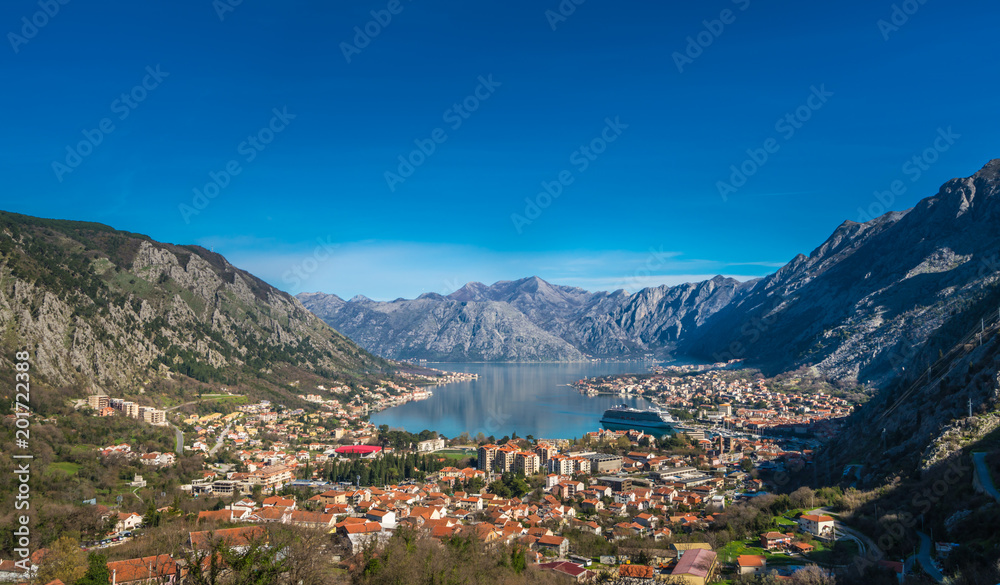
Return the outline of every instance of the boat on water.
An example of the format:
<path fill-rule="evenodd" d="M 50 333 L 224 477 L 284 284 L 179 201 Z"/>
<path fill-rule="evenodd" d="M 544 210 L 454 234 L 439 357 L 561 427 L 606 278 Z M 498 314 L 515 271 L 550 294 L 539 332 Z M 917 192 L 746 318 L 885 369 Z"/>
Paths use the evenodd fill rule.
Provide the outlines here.
<path fill-rule="evenodd" d="M 605 411 L 600 422 L 608 430 L 639 430 L 653 434 L 668 434 L 673 432 L 675 420 L 671 415 L 657 408 L 640 409 L 622 405 L 617 405 Z"/>

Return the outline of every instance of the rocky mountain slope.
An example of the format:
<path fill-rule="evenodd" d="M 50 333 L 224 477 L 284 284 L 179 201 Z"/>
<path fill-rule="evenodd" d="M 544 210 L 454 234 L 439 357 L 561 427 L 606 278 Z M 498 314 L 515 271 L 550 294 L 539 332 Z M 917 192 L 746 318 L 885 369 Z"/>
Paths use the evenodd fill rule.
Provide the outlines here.
<path fill-rule="evenodd" d="M 41 219 L 0 211 L 0 327 L 5 360 L 23 348 L 32 348 L 32 377 L 58 387 L 82 383 L 112 392 L 137 389 L 157 375 L 182 375 L 201 381 L 230 385 L 245 384 L 282 387 L 300 375 L 347 381 L 392 369 L 392 364 L 369 354 L 319 320 L 291 296 L 232 266 L 221 256 L 197 246 L 179 246 L 156 242 L 142 235 L 118 231 L 102 224 Z"/>
<path fill-rule="evenodd" d="M 535 276 L 515 281 L 501 281 L 489 286 L 471 282 L 448 296 L 426 294 L 416 299 L 382 303 L 358 296 L 346 302 L 335 295 L 304 293 L 297 295 L 304 305 L 331 325 L 374 353 L 396 359 L 424 358 L 451 361 L 555 361 L 578 360 L 587 356 L 606 357 L 625 357 L 669 350 L 683 334 L 701 325 L 705 320 L 753 285 L 721 277 L 700 283 L 649 288 L 632 295 L 624 291 L 590 293 L 579 288 L 553 285 Z"/>
<path fill-rule="evenodd" d="M 808 256 L 801 255 L 754 286 L 747 294 L 718 312 L 680 346 L 681 351 L 706 358 L 745 358 L 772 371 L 781 371 L 802 365 L 813 365 L 838 378 L 855 378 L 881 387 L 908 366 L 918 367 L 915 359 L 932 335 L 955 315 L 966 310 L 998 281 L 1000 260 L 1000 160 L 992 161 L 972 177 L 947 181 L 936 194 L 921 201 L 911 210 L 889 213 L 866 223 L 845 222 L 819 247 Z"/>
<path fill-rule="evenodd" d="M 376 354 L 397 357 L 434 357 L 452 359 L 574 359 L 579 354 L 598 357 L 626 357 L 645 354 L 690 356 L 711 361 L 743 359 L 774 374 L 808 364 L 836 378 L 858 380 L 880 388 L 913 362 L 930 337 L 954 315 L 963 311 L 996 281 L 1000 264 L 999 196 L 1000 161 L 992 161 L 973 176 L 947 182 L 938 193 L 906 211 L 891 212 L 865 223 L 843 222 L 826 241 L 807 256 L 801 254 L 769 277 L 744 283 L 721 277 L 698 283 L 648 288 L 632 294 L 623 291 L 590 293 L 577 288 L 552 285 L 536 277 L 490 285 L 471 283 L 448 296 L 426 295 L 419 300 L 384 303 L 349 301 L 318 293 L 299 295 L 305 306 Z M 507 311 L 508 319 L 455 318 L 460 308 L 469 312 L 473 306 L 478 313 Z M 490 330 L 491 323 L 504 323 L 505 331 Z M 408 330 L 416 323 L 421 323 L 419 335 Z"/>
<path fill-rule="evenodd" d="M 383 304 L 359 296 L 346 302 L 333 295 L 313 294 L 299 294 L 299 300 L 312 311 L 364 347 L 380 355 L 394 359 L 426 359 L 434 361 L 570 361 L 583 359 L 582 354 L 567 342 L 541 329 L 520 312 L 506 303 L 491 301 L 453 301 L 439 295 L 427 294 L 413 300 L 399 300 Z"/>

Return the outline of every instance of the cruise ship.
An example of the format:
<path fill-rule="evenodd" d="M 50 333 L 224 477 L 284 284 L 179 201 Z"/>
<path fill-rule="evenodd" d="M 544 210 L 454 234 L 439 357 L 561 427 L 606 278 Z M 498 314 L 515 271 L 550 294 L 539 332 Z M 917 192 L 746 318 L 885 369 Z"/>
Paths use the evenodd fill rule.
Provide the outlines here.
<path fill-rule="evenodd" d="M 646 409 L 633 408 L 626 405 L 618 405 L 606 410 L 600 421 L 607 430 L 639 430 L 649 433 L 667 434 L 673 432 L 673 425 L 676 421 L 667 413 L 656 408 Z"/>

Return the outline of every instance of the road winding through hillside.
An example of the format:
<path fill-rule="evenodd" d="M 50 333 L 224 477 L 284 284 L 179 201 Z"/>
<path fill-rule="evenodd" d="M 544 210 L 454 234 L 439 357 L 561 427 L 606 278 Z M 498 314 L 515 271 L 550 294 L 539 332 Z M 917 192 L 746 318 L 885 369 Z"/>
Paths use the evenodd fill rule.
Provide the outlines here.
<path fill-rule="evenodd" d="M 916 531 L 920 541 L 920 549 L 916 556 L 919 563 L 924 570 L 935 582 L 939 583 L 943 582 L 944 578 L 942 573 L 934 564 L 930 554 L 932 543 L 930 537 L 922 532 Z"/>
<path fill-rule="evenodd" d="M 981 484 L 985 492 L 1000 503 L 1000 494 L 993 480 L 992 474 L 985 460 L 987 453 L 983 452 L 972 453 L 973 461 Z"/>

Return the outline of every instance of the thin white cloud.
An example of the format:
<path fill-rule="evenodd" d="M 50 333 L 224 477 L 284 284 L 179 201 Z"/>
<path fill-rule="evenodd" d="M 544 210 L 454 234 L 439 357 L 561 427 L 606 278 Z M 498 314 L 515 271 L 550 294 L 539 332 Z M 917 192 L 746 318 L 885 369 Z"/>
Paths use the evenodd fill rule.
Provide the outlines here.
<path fill-rule="evenodd" d="M 428 292 L 448 294 L 472 280 L 487 283 L 538 276 L 551 283 L 578 287 L 593 291 L 623 289 L 632 292 L 645 287 L 703 281 L 719 274 L 731 274 L 730 266 L 780 266 L 780 263 L 750 263 L 730 264 L 701 260 L 683 260 L 678 252 L 660 250 L 632 251 L 503 252 L 450 244 L 391 242 L 357 242 L 341 244 L 321 240 L 293 248 L 288 246 L 277 247 L 266 241 L 208 239 L 200 243 L 213 247 L 236 265 L 293 294 L 305 291 L 321 291 L 347 298 L 360 294 L 379 300 L 415 297 Z M 740 274 L 731 276 L 742 281 L 770 272 L 762 269 L 759 274 Z"/>

